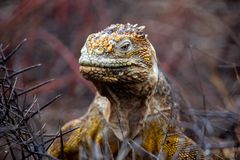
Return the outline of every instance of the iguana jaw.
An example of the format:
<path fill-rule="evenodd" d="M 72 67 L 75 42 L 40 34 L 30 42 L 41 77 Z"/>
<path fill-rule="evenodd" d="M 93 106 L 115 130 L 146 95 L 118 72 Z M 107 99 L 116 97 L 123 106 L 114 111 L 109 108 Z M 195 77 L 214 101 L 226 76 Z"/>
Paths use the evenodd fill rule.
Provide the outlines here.
<path fill-rule="evenodd" d="M 93 81 L 106 82 L 115 83 L 119 82 L 123 83 L 137 83 L 142 82 L 147 80 L 148 73 L 149 69 L 145 66 L 137 63 L 135 61 L 124 58 L 113 59 L 107 58 L 102 58 L 92 57 L 88 56 L 88 57 L 81 56 L 79 60 L 80 66 L 80 71 L 87 80 Z"/>

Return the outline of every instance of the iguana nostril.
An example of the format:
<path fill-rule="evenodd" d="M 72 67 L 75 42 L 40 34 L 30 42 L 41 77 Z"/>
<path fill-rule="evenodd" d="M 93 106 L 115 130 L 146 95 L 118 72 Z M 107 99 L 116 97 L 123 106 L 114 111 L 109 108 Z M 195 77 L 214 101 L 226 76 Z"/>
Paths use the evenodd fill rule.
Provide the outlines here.
<path fill-rule="evenodd" d="M 83 59 L 80 58 L 79 60 L 79 64 L 82 65 L 86 65 L 87 63 L 87 61 Z"/>

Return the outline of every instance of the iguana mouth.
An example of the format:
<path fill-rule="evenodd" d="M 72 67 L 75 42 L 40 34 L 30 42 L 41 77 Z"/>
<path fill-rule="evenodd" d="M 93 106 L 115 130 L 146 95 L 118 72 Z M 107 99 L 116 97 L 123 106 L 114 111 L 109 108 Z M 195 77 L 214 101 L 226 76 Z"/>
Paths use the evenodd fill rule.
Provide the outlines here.
<path fill-rule="evenodd" d="M 126 58 L 119 58 L 117 59 L 93 57 L 85 56 L 81 56 L 79 60 L 80 66 L 80 71 L 86 79 L 93 80 L 93 81 L 114 82 L 130 82 L 134 83 L 139 82 L 143 82 L 147 77 L 148 71 L 145 66 L 142 66 L 132 60 L 132 61 Z"/>
<path fill-rule="evenodd" d="M 90 79 L 100 80 L 107 81 L 118 81 L 118 78 L 122 76 L 124 74 L 126 74 L 127 68 L 127 66 L 109 66 L 109 65 L 104 67 L 102 66 L 98 67 L 97 65 L 95 66 L 91 65 L 81 65 L 79 69 L 80 69 L 80 71 L 84 76 L 85 78 Z"/>
<path fill-rule="evenodd" d="M 82 56 L 79 60 L 80 66 L 96 67 L 101 68 L 121 68 L 128 67 L 132 65 L 134 64 L 127 59 L 112 59 L 96 58 L 87 58 L 83 57 L 82 59 Z"/>
<path fill-rule="evenodd" d="M 105 67 L 99 67 L 87 65 L 81 65 L 79 69 L 80 69 L 80 71 L 86 79 L 88 79 L 94 81 L 113 82 L 129 82 L 134 83 L 143 82 L 145 79 L 146 81 L 147 74 L 148 73 L 144 70 L 138 72 L 134 72 L 134 67 L 132 66 L 123 66 Z"/>

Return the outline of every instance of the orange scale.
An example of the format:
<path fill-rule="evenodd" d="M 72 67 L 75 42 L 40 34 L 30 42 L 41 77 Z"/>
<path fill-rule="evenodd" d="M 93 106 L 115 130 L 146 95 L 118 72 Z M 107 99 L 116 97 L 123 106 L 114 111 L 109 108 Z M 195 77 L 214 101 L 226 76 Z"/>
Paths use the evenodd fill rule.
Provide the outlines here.
<path fill-rule="evenodd" d="M 117 42 L 120 41 L 121 37 L 120 36 L 116 36 L 115 39 Z"/>
<path fill-rule="evenodd" d="M 103 44 L 104 47 L 108 46 L 108 42 L 106 41 L 104 41 Z"/>
<path fill-rule="evenodd" d="M 109 45 L 107 48 L 107 52 L 111 52 L 112 50 L 112 45 Z"/>

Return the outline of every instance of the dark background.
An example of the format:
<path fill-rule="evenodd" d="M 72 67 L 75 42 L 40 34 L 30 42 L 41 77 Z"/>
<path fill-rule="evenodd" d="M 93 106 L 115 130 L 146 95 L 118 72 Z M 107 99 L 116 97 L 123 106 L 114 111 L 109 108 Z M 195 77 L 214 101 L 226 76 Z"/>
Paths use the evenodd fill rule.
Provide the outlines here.
<path fill-rule="evenodd" d="M 89 34 L 103 29 L 113 23 L 135 23 L 146 26 L 145 31 L 156 50 L 159 61 L 162 68 L 170 78 L 178 86 L 189 102 L 191 107 L 198 110 L 217 111 L 221 113 L 229 112 L 239 114 L 240 108 L 240 87 L 239 83 L 240 63 L 240 2 L 236 0 L 152 0 L 146 1 L 142 0 L 30 0 L 0 0 L 0 42 L 5 45 L 9 45 L 9 50 L 26 37 L 28 40 L 21 49 L 20 52 L 10 64 L 12 67 L 17 69 L 31 65 L 41 63 L 43 67 L 31 71 L 20 76 L 17 85 L 20 86 L 28 87 L 45 80 L 54 78 L 55 81 L 32 92 L 30 96 L 37 96 L 39 103 L 43 103 L 58 94 L 63 94 L 62 98 L 41 112 L 41 120 L 48 132 L 56 132 L 60 125 L 72 119 L 79 117 L 85 113 L 94 96 L 95 90 L 93 85 L 82 78 L 79 72 L 78 59 L 80 55 L 80 50 Z M 221 123 L 220 127 L 229 129 L 228 121 L 232 124 L 231 116 L 230 119 L 222 118 L 214 120 Z M 240 130 L 235 129 L 236 135 L 240 134 Z"/>

